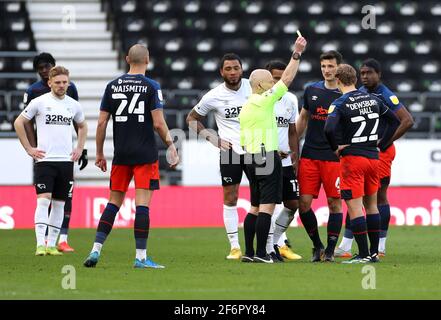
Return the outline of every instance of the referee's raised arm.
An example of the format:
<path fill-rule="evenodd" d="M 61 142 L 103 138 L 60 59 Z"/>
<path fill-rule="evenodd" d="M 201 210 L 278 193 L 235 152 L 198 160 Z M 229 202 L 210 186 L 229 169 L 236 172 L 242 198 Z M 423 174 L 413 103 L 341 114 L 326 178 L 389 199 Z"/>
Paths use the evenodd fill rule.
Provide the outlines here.
<path fill-rule="evenodd" d="M 286 86 L 289 87 L 293 80 L 296 75 L 299 66 L 301 54 L 302 54 L 306 47 L 307 42 L 305 38 L 300 36 L 299 36 L 296 41 L 294 45 L 294 48 L 293 53 L 289 62 L 281 77 L 281 81 L 283 81 Z"/>

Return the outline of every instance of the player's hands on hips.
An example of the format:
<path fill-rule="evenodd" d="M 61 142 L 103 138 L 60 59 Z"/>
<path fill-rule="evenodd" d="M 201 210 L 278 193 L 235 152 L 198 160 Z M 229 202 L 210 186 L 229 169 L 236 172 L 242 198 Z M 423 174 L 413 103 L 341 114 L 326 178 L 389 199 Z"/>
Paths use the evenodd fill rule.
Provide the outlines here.
<path fill-rule="evenodd" d="M 171 169 L 175 169 L 179 162 L 179 156 L 177 151 L 174 145 L 170 145 L 167 151 L 166 157 L 168 162 Z"/>
<path fill-rule="evenodd" d="M 278 152 L 281 159 L 284 159 L 288 157 L 289 153 L 282 151 L 280 151 Z"/>
<path fill-rule="evenodd" d="M 232 144 L 228 141 L 222 139 L 215 135 L 214 136 L 210 136 L 205 139 L 208 141 L 214 146 L 224 151 L 228 150 L 232 148 Z"/>
<path fill-rule="evenodd" d="M 88 164 L 88 160 L 87 149 L 83 149 L 82 153 L 79 159 L 78 160 L 78 165 L 80 165 L 80 166 L 79 170 L 83 170 Z"/>
<path fill-rule="evenodd" d="M 38 148 L 31 147 L 27 150 L 26 150 L 29 156 L 36 160 L 43 159 L 45 156 L 45 151 L 37 149 Z"/>
<path fill-rule="evenodd" d="M 294 52 L 302 53 L 305 50 L 307 43 L 306 39 L 303 37 L 298 37 L 294 45 Z"/>
<path fill-rule="evenodd" d="M 102 170 L 100 171 L 106 172 L 107 170 L 107 162 L 104 156 L 105 155 L 101 155 L 97 154 L 96 157 L 95 165 L 99 168 Z"/>
<path fill-rule="evenodd" d="M 232 148 L 232 146 L 231 142 L 224 140 L 220 138 L 219 138 L 217 143 L 217 147 L 224 151 L 228 150 Z"/>
<path fill-rule="evenodd" d="M 74 162 L 78 161 L 81 156 L 83 149 L 78 148 L 74 148 L 71 154 L 71 160 L 75 161 Z"/>
<path fill-rule="evenodd" d="M 343 150 L 350 145 L 339 145 L 337 149 L 337 150 L 334 151 L 334 153 L 338 156 L 336 157 L 340 157 L 340 155 L 342 151 Z"/>

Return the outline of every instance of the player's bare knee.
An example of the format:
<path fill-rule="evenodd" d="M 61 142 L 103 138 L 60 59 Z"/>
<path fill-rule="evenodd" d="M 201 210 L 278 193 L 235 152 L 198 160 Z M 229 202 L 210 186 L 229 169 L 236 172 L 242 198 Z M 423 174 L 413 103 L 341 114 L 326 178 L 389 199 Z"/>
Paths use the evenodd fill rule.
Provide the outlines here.
<path fill-rule="evenodd" d="M 233 194 L 229 194 L 224 196 L 224 205 L 229 206 L 237 206 L 238 196 Z"/>
<path fill-rule="evenodd" d="M 118 208 L 121 207 L 123 201 L 126 193 L 118 191 L 113 191 L 113 190 L 110 192 L 109 203 L 111 203 L 118 207 Z"/>
<path fill-rule="evenodd" d="M 311 203 L 309 202 L 304 202 L 300 201 L 299 204 L 299 211 L 302 213 L 309 211 L 311 208 Z"/>
<path fill-rule="evenodd" d="M 224 187 L 224 205 L 231 206 L 235 206 L 237 205 L 238 197 L 238 189 L 233 186 L 227 186 L 229 187 Z"/>
<path fill-rule="evenodd" d="M 284 207 L 290 210 L 294 214 L 297 210 L 299 207 L 299 201 L 297 200 L 292 200 L 288 201 L 284 201 L 283 203 Z"/>
<path fill-rule="evenodd" d="M 377 204 L 380 205 L 384 205 L 388 204 L 387 194 L 386 190 L 382 191 L 379 191 L 383 189 L 381 187 L 377 194 Z"/>
<path fill-rule="evenodd" d="M 327 200 L 328 206 L 330 213 L 341 213 L 342 211 L 342 207 L 341 200 L 338 198 L 328 198 Z"/>
<path fill-rule="evenodd" d="M 40 194 L 37 194 L 37 199 L 44 199 L 51 200 L 52 198 L 52 194 L 50 193 L 44 193 Z"/>
<path fill-rule="evenodd" d="M 249 212 L 249 213 L 257 216 L 259 212 L 259 207 L 253 206 L 251 206 Z"/>

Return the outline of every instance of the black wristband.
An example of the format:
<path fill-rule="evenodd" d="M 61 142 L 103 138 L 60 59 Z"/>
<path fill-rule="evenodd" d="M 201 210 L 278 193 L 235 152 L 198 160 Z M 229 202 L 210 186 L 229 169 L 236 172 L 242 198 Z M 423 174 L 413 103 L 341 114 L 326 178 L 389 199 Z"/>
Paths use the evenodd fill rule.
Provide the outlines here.
<path fill-rule="evenodd" d="M 293 60 L 300 60 L 301 54 L 297 52 L 293 52 L 292 57 Z"/>

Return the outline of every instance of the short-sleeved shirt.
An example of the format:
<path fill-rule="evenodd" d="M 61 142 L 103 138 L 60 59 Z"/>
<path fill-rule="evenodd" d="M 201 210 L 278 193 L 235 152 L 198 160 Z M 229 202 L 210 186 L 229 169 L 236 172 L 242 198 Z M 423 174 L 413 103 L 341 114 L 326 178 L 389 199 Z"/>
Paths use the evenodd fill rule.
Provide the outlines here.
<path fill-rule="evenodd" d="M 232 90 L 226 87 L 225 83 L 222 83 L 205 94 L 199 102 L 193 109 L 201 116 L 206 116 L 210 111 L 214 111 L 219 137 L 222 139 L 231 142 L 233 151 L 239 154 L 245 154 L 240 144 L 240 132 L 239 115 L 244 104 L 252 92 L 248 79 L 242 79 L 240 88 L 237 90 Z"/>
<path fill-rule="evenodd" d="M 30 121 L 35 117 L 37 129 L 37 148 L 45 152 L 45 157 L 36 162 L 47 161 L 71 161 L 71 155 L 73 148 L 72 134 L 73 132 L 72 121 L 82 123 L 85 119 L 81 106 L 77 101 L 66 95 L 63 99 L 59 99 L 50 92 L 33 99 L 23 111 L 21 115 Z"/>
<path fill-rule="evenodd" d="M 298 99 L 293 93 L 287 92 L 280 100 L 276 102 L 275 107 L 276 122 L 278 127 L 279 151 L 283 151 L 286 152 L 290 151 L 289 142 L 289 125 L 295 123 L 298 117 Z M 291 157 L 287 157 L 284 159 L 282 159 L 282 166 L 284 167 L 292 165 Z"/>
<path fill-rule="evenodd" d="M 161 89 L 159 84 L 151 79 L 141 74 L 125 74 L 107 84 L 102 100 L 100 110 L 111 114 L 113 121 L 113 135 L 114 151 L 113 164 L 122 165 L 135 165 L 140 164 L 153 163 L 158 160 L 158 149 L 156 144 L 151 111 L 163 108 L 163 101 Z"/>
<path fill-rule="evenodd" d="M 266 152 L 277 151 L 279 146 L 277 124 L 275 120 L 275 103 L 289 90 L 283 81 L 278 81 L 272 88 L 261 94 L 252 94 L 243 107 L 239 116 L 240 124 L 240 132 L 241 144 L 246 152 L 253 154 L 261 153 L 263 145 Z"/>
<path fill-rule="evenodd" d="M 373 91 L 369 91 L 365 86 L 359 88 L 360 91 L 370 93 L 376 96 L 383 101 L 386 106 L 395 113 L 404 106 L 399 100 L 397 96 L 387 87 L 383 84 L 379 84 Z M 387 123 L 382 119 L 380 119 L 379 129 L 378 131 L 380 136 L 382 135 L 387 125 Z"/>
<path fill-rule="evenodd" d="M 355 90 L 345 94 L 333 102 L 329 109 L 329 117 L 339 117 L 342 131 L 342 145 L 350 145 L 341 152 L 341 156 L 350 155 L 363 156 L 372 159 L 378 159 L 378 149 L 377 147 L 379 135 L 378 130 L 380 118 L 388 109 L 381 99 L 371 94 L 363 92 L 359 90 Z"/>
<path fill-rule="evenodd" d="M 309 116 L 305 139 L 302 150 L 301 157 L 317 160 L 332 161 L 339 161 L 338 157 L 333 153 L 326 138 L 324 131 L 324 127 L 328 114 L 328 109 L 332 102 L 341 96 L 341 92 L 337 89 L 326 89 L 324 80 L 310 84 L 305 90 L 303 100 L 303 108 L 309 112 Z"/>
<path fill-rule="evenodd" d="M 26 90 L 26 91 L 23 97 L 23 102 L 26 107 L 33 99 L 34 99 L 40 96 L 49 92 L 51 92 L 51 88 L 42 80 L 39 81 L 34 83 Z M 77 88 L 73 82 L 70 82 L 67 90 L 66 95 L 67 95 L 77 101 L 79 100 Z"/>

